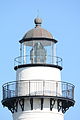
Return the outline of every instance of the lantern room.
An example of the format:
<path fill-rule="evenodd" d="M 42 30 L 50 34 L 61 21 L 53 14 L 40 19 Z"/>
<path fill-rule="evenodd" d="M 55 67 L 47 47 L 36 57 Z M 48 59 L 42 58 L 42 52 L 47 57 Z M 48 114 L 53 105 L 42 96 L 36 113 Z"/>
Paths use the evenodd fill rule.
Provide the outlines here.
<path fill-rule="evenodd" d="M 32 29 L 27 32 L 22 39 L 23 40 L 18 41 L 20 42 L 20 56 L 16 58 L 15 59 L 15 66 L 21 65 L 32 64 L 48 65 L 53 65 L 51 66 L 55 65 L 60 67 L 61 70 L 62 68 L 62 59 L 56 56 L 56 46 L 57 40 L 53 38 L 53 37 L 50 32 L 49 32 L 41 27 L 42 21 L 42 19 L 38 18 L 37 17 L 34 21 L 35 25 L 35 28 Z"/>

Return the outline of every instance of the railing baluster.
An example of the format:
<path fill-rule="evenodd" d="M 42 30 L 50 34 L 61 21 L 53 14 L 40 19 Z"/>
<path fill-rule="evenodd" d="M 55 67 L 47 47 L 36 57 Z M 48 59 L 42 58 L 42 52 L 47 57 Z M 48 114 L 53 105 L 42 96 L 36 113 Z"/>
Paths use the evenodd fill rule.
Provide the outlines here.
<path fill-rule="evenodd" d="M 56 97 L 57 95 L 58 87 L 58 83 L 56 81 Z"/>
<path fill-rule="evenodd" d="M 29 97 L 30 95 L 30 79 L 29 81 Z"/>
<path fill-rule="evenodd" d="M 28 80 L 30 81 L 23 80 L 19 81 L 21 80 L 13 82 L 11 82 L 7 83 L 3 85 L 3 99 L 5 99 L 14 97 L 18 97 L 21 95 L 19 94 L 24 95 L 31 96 L 31 94 L 35 96 L 40 95 L 44 96 L 48 95 L 51 96 L 55 96 L 67 98 L 75 100 L 74 99 L 74 86 L 72 84 L 64 82 L 52 81 L 53 80 L 48 81 L 50 80 Z M 22 89 L 20 89 L 20 86 L 22 86 Z M 28 88 L 25 87 L 24 89 L 24 86 L 27 86 Z M 33 84 L 33 89 L 32 87 Z M 53 84 L 53 89 L 52 87 Z M 41 86 L 41 90 L 40 88 Z M 26 90 L 26 94 L 25 92 Z"/>
<path fill-rule="evenodd" d="M 37 62 L 36 63 L 33 59 L 33 62 L 31 62 L 30 55 L 25 55 L 27 56 L 20 56 L 15 58 L 14 61 L 14 67 L 19 65 L 26 64 L 30 64 L 30 63 L 34 64 L 38 64 L 38 63 L 42 64 L 46 63 L 44 64 L 48 64 L 60 66 L 62 67 L 62 58 L 56 56 L 52 56 L 48 55 L 46 57 L 46 61 L 44 62 L 41 61 Z M 34 58 L 35 58 L 34 54 L 33 57 Z"/>

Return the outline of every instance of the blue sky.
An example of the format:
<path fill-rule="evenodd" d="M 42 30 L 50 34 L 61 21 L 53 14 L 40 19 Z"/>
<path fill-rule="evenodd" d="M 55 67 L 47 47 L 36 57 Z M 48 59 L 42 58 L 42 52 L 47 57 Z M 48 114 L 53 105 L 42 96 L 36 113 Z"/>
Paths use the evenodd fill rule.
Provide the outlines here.
<path fill-rule="evenodd" d="M 54 37 L 58 40 L 57 49 L 57 55 L 63 58 L 63 69 L 61 75 L 62 73 L 62 80 L 64 81 L 73 83 L 75 86 L 75 102 L 76 100 L 75 106 L 69 109 L 65 114 L 65 120 L 75 120 L 80 118 L 80 93 L 79 95 L 80 87 L 80 75 L 79 77 L 80 71 L 80 52 L 79 54 L 80 48 L 80 0 L 0 0 L 0 63 L 1 61 L 0 68 L 0 100 L 2 100 L 2 84 L 3 84 L 9 81 L 13 81 L 16 79 L 16 75 L 14 69 L 14 58 L 18 56 L 19 56 L 19 44 L 18 42 L 28 30 L 34 28 L 34 24 L 33 21 L 36 16 L 37 18 L 38 12 L 37 12 L 39 9 L 39 16 L 42 18 L 43 22 L 42 27 L 46 29 L 50 32 L 51 32 Z M 12 116 L 8 109 L 7 108 L 3 108 L 0 102 L 0 118 L 3 120 L 12 120 Z"/>

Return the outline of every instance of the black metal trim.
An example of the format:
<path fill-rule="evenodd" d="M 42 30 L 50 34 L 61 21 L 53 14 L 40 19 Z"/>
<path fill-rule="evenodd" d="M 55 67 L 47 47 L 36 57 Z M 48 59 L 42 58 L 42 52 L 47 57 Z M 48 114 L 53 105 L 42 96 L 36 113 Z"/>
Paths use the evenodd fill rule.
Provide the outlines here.
<path fill-rule="evenodd" d="M 30 98 L 31 110 L 33 110 L 33 98 Z"/>
<path fill-rule="evenodd" d="M 50 99 L 50 110 L 52 111 L 53 108 L 55 104 L 55 101 L 57 101 L 57 106 L 58 112 L 61 111 L 63 112 L 61 113 L 65 113 L 69 108 L 69 107 L 74 106 L 75 102 L 74 100 L 66 98 L 54 96 L 22 96 L 20 97 L 10 98 L 3 100 L 2 101 L 3 106 L 9 107 L 8 108 L 13 114 L 15 110 L 17 113 L 18 106 L 18 102 L 20 105 L 23 112 L 24 110 L 24 100 L 26 97 L 30 99 L 31 110 L 33 110 L 33 99 L 36 98 L 36 99 L 39 98 L 37 99 L 41 98 L 41 111 L 43 108 L 43 103 L 44 99 L 48 99 L 46 98 Z M 22 101 L 22 104 L 19 102 Z"/>
<path fill-rule="evenodd" d="M 58 112 L 62 109 L 62 103 L 59 99 L 57 102 L 57 106 Z"/>
<path fill-rule="evenodd" d="M 64 69 L 62 67 L 58 65 L 48 64 L 24 64 L 16 66 L 13 68 L 16 70 L 20 68 L 27 67 L 33 67 L 40 66 L 49 67 L 53 67 L 57 68 L 61 70 Z"/>
<path fill-rule="evenodd" d="M 43 110 L 43 104 L 44 100 L 45 99 L 41 98 L 41 110 Z"/>
<path fill-rule="evenodd" d="M 57 100 L 69 101 L 73 103 L 74 103 L 76 102 L 72 99 L 67 98 L 63 97 L 53 96 L 48 96 L 42 95 L 44 96 L 40 95 L 36 95 L 38 96 L 32 95 L 33 96 L 29 95 L 31 96 L 21 96 L 8 98 L 4 99 L 0 102 L 2 102 L 2 104 L 7 101 L 11 100 L 15 99 L 14 100 L 19 99 L 23 98 L 21 99 L 26 98 L 52 98 L 53 100 L 53 97 L 56 101 Z"/>
<path fill-rule="evenodd" d="M 13 114 L 15 110 L 16 113 L 18 108 L 18 104 L 17 100 L 14 100 L 14 103 L 13 100 L 10 101 L 8 102 L 9 101 L 5 101 L 7 102 L 5 106 L 8 107 L 9 111 L 10 110 Z"/>
<path fill-rule="evenodd" d="M 55 99 L 50 98 L 50 110 L 52 111 L 53 108 L 55 104 Z"/>
<path fill-rule="evenodd" d="M 20 98 L 18 99 L 14 98 L 9 100 L 8 98 L 7 101 L 1 103 L 5 106 L 8 107 L 8 108 L 13 114 L 15 110 L 16 113 L 18 110 L 18 103 L 21 107 L 21 110 L 24 111 L 24 98 Z"/>
<path fill-rule="evenodd" d="M 24 99 L 20 99 L 19 102 L 20 107 L 21 106 L 22 111 L 24 111 Z"/>
<path fill-rule="evenodd" d="M 17 113 L 18 107 L 18 101 L 15 101 L 14 105 L 14 109 Z"/>
<path fill-rule="evenodd" d="M 56 43 L 59 42 L 55 39 L 48 38 L 40 37 L 35 37 L 37 38 L 33 37 L 35 38 L 30 38 L 22 39 L 18 42 L 22 43 L 26 41 L 39 40 L 43 40 L 52 41 Z"/>

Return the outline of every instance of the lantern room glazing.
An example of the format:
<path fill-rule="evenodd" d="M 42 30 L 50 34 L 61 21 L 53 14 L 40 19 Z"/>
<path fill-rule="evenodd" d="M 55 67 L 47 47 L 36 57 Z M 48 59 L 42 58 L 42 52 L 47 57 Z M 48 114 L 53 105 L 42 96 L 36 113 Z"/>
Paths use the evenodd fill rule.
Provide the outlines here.
<path fill-rule="evenodd" d="M 41 27 L 42 21 L 40 18 L 37 18 L 34 20 L 35 24 L 35 28 L 32 29 L 27 32 L 22 39 L 23 40 L 18 41 L 20 42 L 20 56 L 16 58 L 15 59 L 15 66 L 19 65 L 28 64 L 43 64 L 47 65 L 45 64 L 57 65 L 62 66 L 62 59 L 56 56 L 56 46 L 57 40 L 53 38 L 53 37 L 50 32 L 49 32 Z"/>

